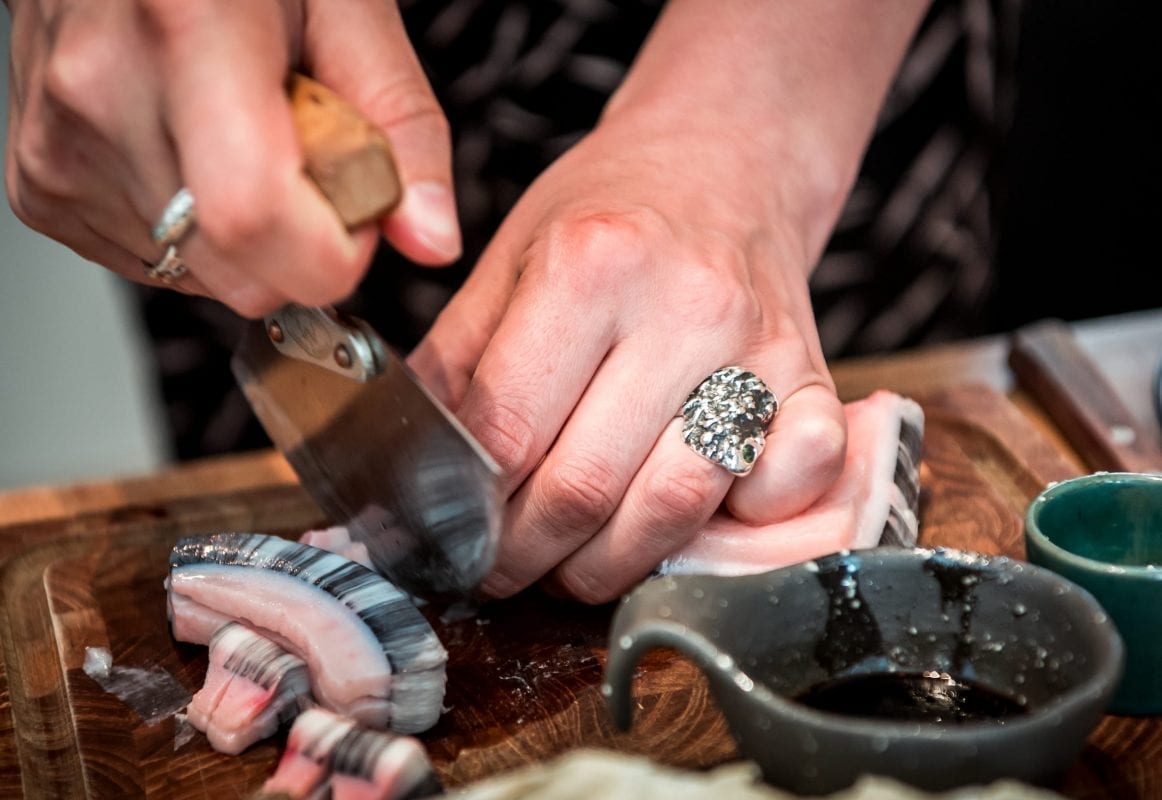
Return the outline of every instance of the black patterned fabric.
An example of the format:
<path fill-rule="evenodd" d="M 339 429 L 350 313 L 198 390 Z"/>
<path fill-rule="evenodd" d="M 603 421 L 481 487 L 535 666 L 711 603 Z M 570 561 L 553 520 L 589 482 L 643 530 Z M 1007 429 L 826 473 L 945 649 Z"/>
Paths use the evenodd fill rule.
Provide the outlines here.
<path fill-rule="evenodd" d="M 895 81 L 853 192 L 811 285 L 824 350 L 829 358 L 890 350 L 1006 329 L 1056 306 L 1030 304 L 1030 290 L 1046 269 L 1035 256 L 1050 237 L 1060 260 L 1051 267 L 1078 269 L 1059 249 L 1075 232 L 1030 230 L 1029 208 L 1039 209 L 1031 221 L 1052 226 L 1039 171 L 1058 167 L 1057 179 L 1072 173 L 1049 162 L 1085 108 L 1059 119 L 1037 104 L 1056 109 L 1056 73 L 1020 46 L 1028 39 L 1067 66 L 1070 43 L 1087 43 L 1109 33 L 1094 18 L 1133 40 L 1158 29 L 1133 20 L 1146 15 L 1146 4 L 1119 2 L 1097 5 L 1079 0 L 950 0 L 933 3 Z M 469 269 L 511 205 L 533 178 L 591 127 L 659 13 L 663 0 L 405 0 L 401 5 L 409 31 L 452 125 L 456 187 L 465 246 L 463 260 L 445 271 L 415 267 L 385 248 L 347 309 L 366 319 L 403 352 L 414 346 Z M 227 366 L 241 323 L 216 303 L 142 289 L 146 320 L 156 342 L 163 391 L 179 458 L 264 446 L 268 443 L 233 382 Z M 1090 48 L 1108 60 L 1076 65 L 1075 85 L 1124 67 L 1132 77 L 1093 97 L 1103 112 L 1134 125 L 1132 159 L 1157 149 L 1159 123 L 1145 121 L 1160 86 L 1150 47 L 1123 50 L 1107 42 Z M 1143 230 L 1123 230 L 1119 257 L 1103 267 L 1120 276 L 1120 291 L 1095 304 L 1076 300 L 1059 315 L 1071 318 L 1162 304 L 1142 269 L 1129 267 L 1135 253 L 1146 252 Z M 1101 184 L 1059 188 L 1103 192 L 1106 219 L 1128 203 Z M 1158 219 L 1157 192 L 1144 192 L 1133 213 Z M 1094 137 L 1090 148 L 1108 146 L 1117 139 Z M 1145 171 L 1158 179 L 1156 159 Z"/>

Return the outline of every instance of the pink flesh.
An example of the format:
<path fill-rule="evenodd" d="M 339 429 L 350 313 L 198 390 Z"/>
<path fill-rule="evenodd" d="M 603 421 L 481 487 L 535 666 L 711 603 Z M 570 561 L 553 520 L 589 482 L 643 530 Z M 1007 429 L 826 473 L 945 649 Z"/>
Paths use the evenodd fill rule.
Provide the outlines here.
<path fill-rule="evenodd" d="M 233 619 L 226 615 L 213 610 L 193 601 L 184 595 L 175 594 L 171 589 L 167 596 L 167 600 L 172 633 L 177 640 L 191 643 L 208 645 L 214 633 Z M 166 585 L 169 587 L 169 578 Z"/>
<path fill-rule="evenodd" d="M 335 526 L 329 528 L 309 531 L 300 536 L 299 542 L 335 553 L 374 570 L 367 547 L 364 543 L 352 541 L 348 530 L 342 526 Z"/>
<path fill-rule="evenodd" d="M 254 635 L 249 632 L 233 628 L 214 641 L 210 649 L 208 669 L 202 689 L 195 694 L 187 710 L 188 720 L 197 729 L 205 733 L 215 750 L 229 754 L 238 754 L 255 742 L 273 735 L 278 729 L 281 703 L 276 703 L 279 684 L 265 689 L 251 680 L 235 674 L 226 668 L 225 664 L 239 646 Z"/>
<path fill-rule="evenodd" d="M 213 715 L 207 732 L 211 745 L 220 752 L 231 754 L 240 753 L 255 742 L 273 735 L 278 729 L 278 710 L 272 706 L 273 692 L 239 676 L 234 676 Z"/>
<path fill-rule="evenodd" d="M 427 778 L 431 768 L 427 754 L 420 742 L 412 737 L 393 737 L 390 743 L 378 757 L 371 781 L 360 776 L 331 772 L 329 783 L 333 800 L 385 800 L 404 795 Z M 354 727 L 354 721 L 317 709 L 304 711 L 296 720 L 288 739 L 287 754 L 309 750 L 323 761 L 330 761 L 337 742 Z M 289 770 L 300 770 L 302 765 L 288 767 L 285 786 L 294 785 L 289 782 L 300 777 L 297 771 L 292 774 Z M 296 791 L 304 792 L 301 784 Z"/>
<path fill-rule="evenodd" d="M 379 758 L 374 771 L 374 783 L 390 790 L 388 797 L 394 797 L 404 795 L 425 779 L 431 771 L 431 765 L 426 751 L 418 739 L 408 737 L 402 737 L 395 740 Z"/>
<path fill-rule="evenodd" d="M 188 722 L 198 730 L 204 733 L 208 730 L 214 714 L 220 703 L 233 676 L 223 670 L 216 668 L 212 662 L 208 667 L 206 677 L 202 687 L 193 697 L 186 710 Z"/>
<path fill-rule="evenodd" d="M 294 800 L 304 798 L 327 778 L 326 766 L 288 748 L 280 760 L 275 772 L 264 784 L 262 790 L 264 794 L 284 793 Z"/>
<path fill-rule="evenodd" d="M 196 643 L 207 643 L 213 631 L 208 629 L 215 616 L 222 621 L 213 630 L 232 617 L 264 633 L 273 632 L 278 643 L 307 662 L 316 699 L 329 708 L 355 715 L 362 722 L 374 727 L 383 727 L 391 715 L 385 699 L 390 696 L 392 671 L 379 645 L 353 613 L 341 605 L 316 596 L 315 591 L 284 575 L 237 568 L 184 568 L 170 575 L 172 626 L 175 637 Z"/>
<path fill-rule="evenodd" d="M 816 558 L 836 551 L 876 546 L 881 538 L 891 507 L 906 508 L 903 496 L 894 481 L 901 418 L 923 413 L 913 401 L 882 389 L 861 400 L 844 405 L 848 428 L 848 444 L 844 468 L 838 482 L 804 513 L 792 519 L 760 526 L 745 525 L 718 511 L 699 535 L 660 566 L 663 573 L 751 574 Z"/>
<path fill-rule="evenodd" d="M 332 721 L 333 717 L 323 712 L 308 710 L 297 716 L 289 734 L 286 748 L 274 774 L 264 783 L 263 792 L 268 793 L 284 792 L 295 800 L 307 797 L 312 790 L 329 777 L 329 759 L 325 757 L 350 726 L 334 725 Z M 306 750 L 316 754 L 318 760 L 305 755 Z"/>
<path fill-rule="evenodd" d="M 333 773 L 330 780 L 331 796 L 333 800 L 390 800 L 394 795 L 393 788 L 389 786 L 383 786 L 358 777 Z"/>

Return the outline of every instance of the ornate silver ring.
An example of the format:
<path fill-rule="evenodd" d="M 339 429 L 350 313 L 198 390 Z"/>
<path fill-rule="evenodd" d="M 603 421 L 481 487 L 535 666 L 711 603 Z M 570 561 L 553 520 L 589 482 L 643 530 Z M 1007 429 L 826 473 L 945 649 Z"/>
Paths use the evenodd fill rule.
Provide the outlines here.
<path fill-rule="evenodd" d="M 684 441 L 693 451 L 739 476 L 748 474 L 764 449 L 766 430 L 778 410 L 778 400 L 766 384 L 753 373 L 739 366 L 727 366 L 717 370 L 708 377 L 689 395 L 682 408 Z"/>

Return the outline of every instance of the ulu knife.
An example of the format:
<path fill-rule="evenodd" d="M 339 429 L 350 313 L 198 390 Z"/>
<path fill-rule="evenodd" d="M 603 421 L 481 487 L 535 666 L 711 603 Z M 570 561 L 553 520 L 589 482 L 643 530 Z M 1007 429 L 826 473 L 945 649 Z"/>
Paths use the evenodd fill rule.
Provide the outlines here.
<path fill-rule="evenodd" d="M 329 309 L 291 305 L 249 325 L 231 363 L 233 371 L 256 416 L 329 520 L 347 527 L 353 540 L 364 543 L 376 568 L 404 590 L 427 599 L 465 597 L 473 592 L 493 564 L 501 521 L 499 470 L 487 453 L 367 323 Z M 400 190 L 386 139 L 351 107 L 322 86 L 296 75 L 289 90 L 308 172 L 349 228 L 380 218 L 398 202 Z"/>

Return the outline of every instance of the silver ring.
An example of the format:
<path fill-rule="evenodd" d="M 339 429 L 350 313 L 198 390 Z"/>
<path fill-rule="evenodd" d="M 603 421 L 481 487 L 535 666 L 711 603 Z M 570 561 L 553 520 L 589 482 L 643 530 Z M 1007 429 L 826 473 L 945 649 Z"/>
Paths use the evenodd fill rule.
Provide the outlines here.
<path fill-rule="evenodd" d="M 778 410 L 778 399 L 765 383 L 751 372 L 739 366 L 727 366 L 717 370 L 708 377 L 689 395 L 682 408 L 684 442 L 695 452 L 739 477 L 748 474 L 765 447 L 765 432 Z"/>
<path fill-rule="evenodd" d="M 176 246 L 171 244 L 167 248 L 161 260 L 152 265 L 146 263 L 145 273 L 150 278 L 162 281 L 167 284 L 175 283 L 188 273 L 188 269 L 178 254 Z"/>
<path fill-rule="evenodd" d="M 167 204 L 157 222 L 152 228 L 152 238 L 155 243 L 165 247 L 178 244 L 190 230 L 194 222 L 194 198 L 188 189 L 183 187 L 175 194 Z"/>
<path fill-rule="evenodd" d="M 190 271 L 178 254 L 176 247 L 189 232 L 194 223 L 194 199 L 192 193 L 184 186 L 170 199 L 152 230 L 152 238 L 155 243 L 165 248 L 162 258 L 154 264 L 146 263 L 145 273 L 149 278 L 172 284 L 178 281 Z"/>

